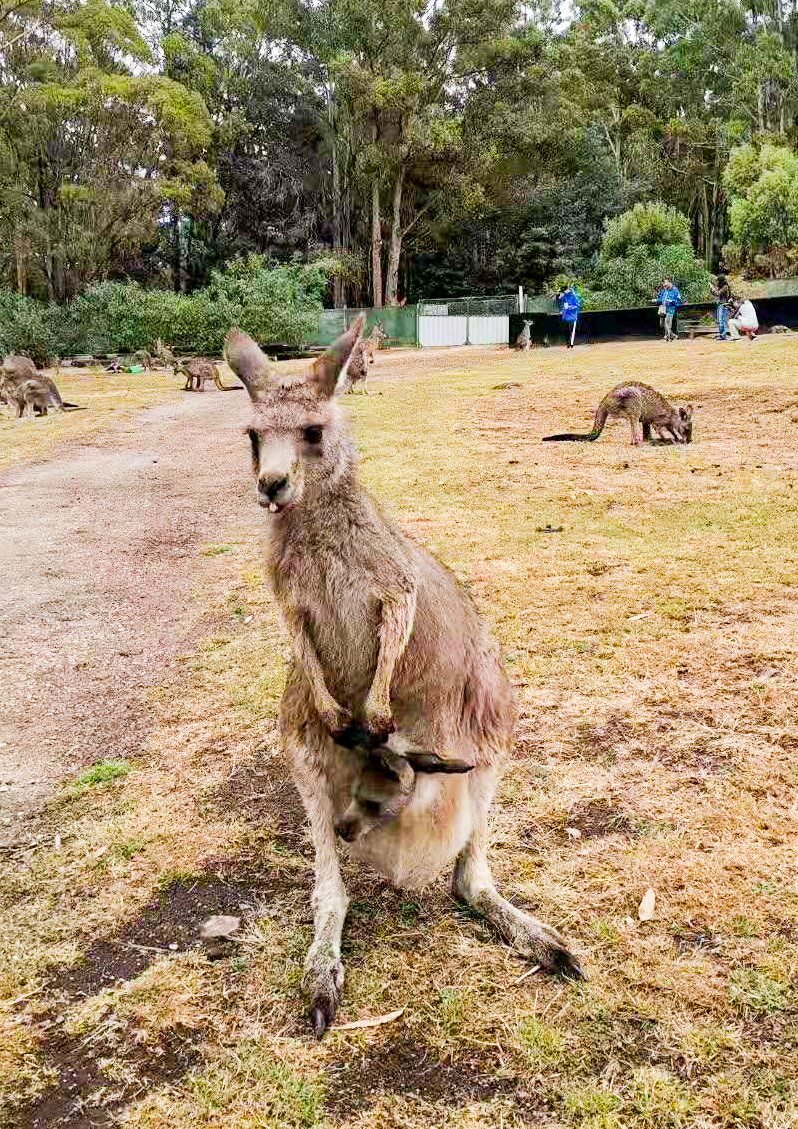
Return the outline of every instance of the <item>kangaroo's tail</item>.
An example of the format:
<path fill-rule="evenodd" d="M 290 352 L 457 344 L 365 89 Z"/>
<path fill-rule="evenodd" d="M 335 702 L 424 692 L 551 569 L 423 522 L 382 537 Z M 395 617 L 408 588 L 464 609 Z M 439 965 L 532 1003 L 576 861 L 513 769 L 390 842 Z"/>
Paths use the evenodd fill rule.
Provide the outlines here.
<path fill-rule="evenodd" d="M 564 433 L 552 435 L 544 437 L 542 441 L 581 441 L 592 442 L 599 438 L 607 419 L 608 413 L 604 408 L 600 407 L 595 414 L 593 427 L 590 432 L 585 434 L 571 433 Z"/>
<path fill-rule="evenodd" d="M 595 441 L 598 437 L 598 433 L 591 432 L 585 434 L 569 433 L 564 433 L 551 435 L 542 437 L 542 441 Z"/>
<path fill-rule="evenodd" d="M 240 390 L 244 388 L 244 384 L 228 385 L 230 386 L 224 384 L 218 367 L 214 362 L 213 364 L 215 379 L 215 385 L 222 391 Z"/>

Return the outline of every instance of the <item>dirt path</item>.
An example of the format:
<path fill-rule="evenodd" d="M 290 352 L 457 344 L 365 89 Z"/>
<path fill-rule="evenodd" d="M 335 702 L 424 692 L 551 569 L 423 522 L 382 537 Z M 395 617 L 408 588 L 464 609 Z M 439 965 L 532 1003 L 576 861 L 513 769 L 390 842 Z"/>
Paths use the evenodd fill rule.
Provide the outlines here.
<path fill-rule="evenodd" d="M 186 613 L 193 561 L 202 542 L 217 539 L 227 516 L 239 525 L 256 519 L 249 493 L 249 466 L 239 430 L 246 410 L 245 394 L 197 396 L 142 413 L 132 427 L 105 434 L 101 446 L 70 444 L 41 464 L 24 466 L 0 476 L 0 565 L 4 582 L 0 587 L 0 845 L 25 839 L 25 822 L 60 780 L 97 759 L 137 753 L 149 725 L 146 689 L 156 683 L 192 637 Z"/>

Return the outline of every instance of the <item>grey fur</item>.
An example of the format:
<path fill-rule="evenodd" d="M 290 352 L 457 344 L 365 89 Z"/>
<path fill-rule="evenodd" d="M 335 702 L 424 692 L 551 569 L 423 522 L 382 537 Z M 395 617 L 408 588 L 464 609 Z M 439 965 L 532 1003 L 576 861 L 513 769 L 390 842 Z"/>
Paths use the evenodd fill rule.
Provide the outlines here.
<path fill-rule="evenodd" d="M 227 336 L 225 356 L 250 393 L 254 409 L 248 430 L 258 499 L 266 514 L 266 569 L 293 651 L 280 713 L 282 742 L 311 825 L 316 857 L 315 936 L 306 961 L 305 985 L 311 999 L 311 1022 L 319 1038 L 334 1018 L 344 984 L 339 945 L 348 903 L 337 860 L 335 826 L 352 802 L 353 786 L 362 774 L 362 736 L 371 748 L 391 738 L 403 750 L 430 750 L 444 761 L 456 758 L 474 769 L 462 775 L 439 772 L 416 779 L 412 798 L 396 818 L 355 839 L 350 852 L 401 888 L 422 889 L 454 862 L 453 894 L 481 911 L 520 953 L 549 970 L 579 975 L 579 966 L 556 931 L 508 903 L 495 889 L 486 856 L 488 815 L 502 765 L 512 746 L 516 702 L 495 646 L 470 599 L 447 568 L 385 518 L 374 501 L 359 485 L 354 449 L 336 395 L 360 338 L 362 318 L 302 375 L 277 375 L 254 341 L 236 329 Z"/>
<path fill-rule="evenodd" d="M 682 407 L 675 406 L 653 388 L 641 382 L 623 382 L 607 393 L 596 410 L 593 427 L 589 433 L 562 433 L 543 437 L 543 441 L 594 441 L 600 436 L 609 417 L 620 417 L 628 419 L 631 429 L 632 445 L 640 445 L 650 437 L 652 425 L 662 439 L 676 443 L 689 443 L 692 439 L 693 405 Z"/>
<path fill-rule="evenodd" d="M 7 355 L 4 360 L 0 372 L 0 396 L 7 405 L 15 407 L 17 418 L 21 418 L 26 412 L 31 416 L 37 413 L 46 416 L 50 407 L 60 411 L 75 410 L 82 410 L 76 405 L 63 400 L 55 382 L 47 375 L 38 371 L 33 363 L 28 357 L 21 355 Z"/>

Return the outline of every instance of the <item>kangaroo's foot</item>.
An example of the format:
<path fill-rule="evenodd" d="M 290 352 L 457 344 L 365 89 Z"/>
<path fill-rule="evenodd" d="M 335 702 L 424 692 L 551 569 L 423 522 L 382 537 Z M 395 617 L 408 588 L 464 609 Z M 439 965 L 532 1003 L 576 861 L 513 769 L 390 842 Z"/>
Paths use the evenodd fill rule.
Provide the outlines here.
<path fill-rule="evenodd" d="M 566 942 L 556 930 L 514 906 L 499 894 L 495 889 L 483 845 L 487 830 L 486 813 L 482 814 L 471 838 L 457 859 L 452 879 L 452 893 L 487 919 L 517 952 L 538 964 L 546 971 L 573 978 L 580 978 L 584 975 L 577 959 L 571 952 Z"/>
<path fill-rule="evenodd" d="M 344 967 L 340 957 L 335 955 L 334 948 L 325 942 L 315 942 L 308 953 L 303 981 L 303 988 L 310 1001 L 309 1016 L 316 1039 L 322 1039 L 328 1027 L 333 1024 L 342 995 L 344 983 Z"/>
<path fill-rule="evenodd" d="M 539 965 L 547 972 L 573 978 L 581 978 L 583 974 L 581 967 L 565 941 L 557 931 L 531 915 L 517 908 L 500 896 L 495 889 L 486 889 L 468 899 L 471 907 L 484 916 L 498 931 L 506 942 L 519 954 Z"/>

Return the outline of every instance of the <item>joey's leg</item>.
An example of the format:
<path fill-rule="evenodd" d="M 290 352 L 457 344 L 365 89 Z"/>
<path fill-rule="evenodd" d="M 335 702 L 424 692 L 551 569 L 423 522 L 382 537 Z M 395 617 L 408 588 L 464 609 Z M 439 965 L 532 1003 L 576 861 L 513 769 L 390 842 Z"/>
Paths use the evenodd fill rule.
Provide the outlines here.
<path fill-rule="evenodd" d="M 452 893 L 486 918 L 518 953 L 539 964 L 546 971 L 577 978 L 583 975 L 579 964 L 562 937 L 551 927 L 514 906 L 499 894 L 494 885 L 486 854 L 488 808 L 490 797 L 481 804 L 470 839 L 457 858 L 452 881 Z"/>
<path fill-rule="evenodd" d="M 633 445 L 638 446 L 642 445 L 643 441 L 642 434 L 642 430 L 639 418 L 630 417 L 631 435 L 631 441 Z"/>
<path fill-rule="evenodd" d="M 651 437 L 651 423 L 647 422 L 643 422 L 643 441 L 650 441 Z"/>
<path fill-rule="evenodd" d="M 314 938 L 306 958 L 303 987 L 310 1000 L 310 1021 L 317 1039 L 321 1039 L 329 1026 L 333 1023 L 344 985 L 344 968 L 340 955 L 341 936 L 349 901 L 341 876 L 335 843 L 334 806 L 327 779 L 313 764 L 316 759 L 313 749 L 300 747 L 298 734 L 293 749 L 288 750 L 295 767 L 294 778 L 310 823 L 315 853 L 315 881 L 312 903 L 314 914 Z M 307 726 L 303 735 L 309 745 L 329 741 L 328 735 Z"/>

